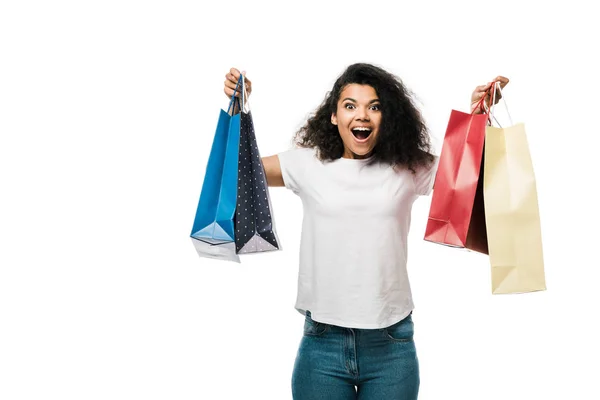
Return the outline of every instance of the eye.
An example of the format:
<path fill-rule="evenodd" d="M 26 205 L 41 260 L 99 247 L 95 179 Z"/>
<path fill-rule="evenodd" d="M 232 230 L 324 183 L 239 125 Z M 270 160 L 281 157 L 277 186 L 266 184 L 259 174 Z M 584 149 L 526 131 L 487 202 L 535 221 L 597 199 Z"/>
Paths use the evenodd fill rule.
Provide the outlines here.
<path fill-rule="evenodd" d="M 350 109 L 351 110 L 355 108 L 354 104 L 350 103 L 347 103 L 343 106 L 347 109 Z"/>
<path fill-rule="evenodd" d="M 370 109 L 374 111 L 380 111 L 380 106 L 379 104 L 375 104 L 371 106 Z"/>

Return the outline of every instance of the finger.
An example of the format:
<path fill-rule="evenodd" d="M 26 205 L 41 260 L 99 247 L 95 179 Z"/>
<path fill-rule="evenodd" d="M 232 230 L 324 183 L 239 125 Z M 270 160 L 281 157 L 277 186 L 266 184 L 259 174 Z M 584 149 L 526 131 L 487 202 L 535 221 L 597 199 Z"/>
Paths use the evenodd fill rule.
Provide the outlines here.
<path fill-rule="evenodd" d="M 478 92 L 474 94 L 472 98 L 472 102 L 479 102 L 485 94 L 485 93 L 483 90 L 482 92 Z"/>
<path fill-rule="evenodd" d="M 490 82 L 484 85 L 477 86 L 476 89 L 477 92 L 484 92 L 488 90 L 491 84 Z"/>
<path fill-rule="evenodd" d="M 230 85 L 229 84 L 236 86 L 234 85 L 238 82 L 237 81 L 233 76 L 233 75 L 228 73 L 225 77 L 226 78 L 225 83 L 226 85 Z"/>
<path fill-rule="evenodd" d="M 509 79 L 503 76 L 498 76 L 493 80 L 500 83 L 500 87 L 503 88 L 509 83 Z"/>
<path fill-rule="evenodd" d="M 239 76 L 237 77 L 233 74 L 232 73 L 228 73 L 227 75 L 226 73 L 226 79 L 230 81 L 235 84 L 236 83 L 238 82 Z"/>
<path fill-rule="evenodd" d="M 240 75 L 240 71 L 234 68 L 231 68 L 229 72 L 226 76 L 226 79 L 230 81 L 234 86 L 237 84 L 241 74 Z"/>
<path fill-rule="evenodd" d="M 240 71 L 239 70 L 235 68 L 231 68 L 229 73 L 233 76 L 236 80 L 239 79 L 240 75 Z"/>
<path fill-rule="evenodd" d="M 241 74 L 245 76 L 245 71 L 240 72 L 240 71 L 234 68 L 231 68 L 229 72 L 229 73 L 226 74 L 226 80 L 231 82 L 231 85 L 229 85 L 225 84 L 230 87 L 235 88 L 239 80 Z M 247 89 L 248 93 L 252 91 L 251 87 L 252 83 L 250 80 L 245 78 L 246 85 L 246 91 Z"/>
<path fill-rule="evenodd" d="M 232 97 L 234 94 L 234 90 L 226 87 L 224 90 L 225 94 L 229 97 Z M 235 96 L 238 97 L 240 96 L 240 94 L 238 90 L 236 93 L 235 91 Z"/>
<path fill-rule="evenodd" d="M 236 89 L 237 85 L 237 81 L 235 82 L 233 82 L 229 80 L 225 80 L 224 83 L 225 88 L 233 89 L 232 90 L 232 91 Z M 239 92 L 239 88 L 238 86 L 238 90 Z"/>
<path fill-rule="evenodd" d="M 488 93 L 489 93 L 489 90 L 491 83 L 488 83 L 484 85 L 477 86 L 475 90 L 472 94 L 471 101 L 477 103 L 481 102 L 484 96 Z"/>
<path fill-rule="evenodd" d="M 225 87 L 225 93 L 231 97 L 238 83 L 240 76 L 242 75 L 245 77 L 246 71 L 241 72 L 235 68 L 231 68 L 229 72 L 225 76 L 226 79 L 224 83 Z M 245 78 L 246 92 L 250 94 L 252 90 L 252 83 L 249 79 Z M 235 95 L 239 98 L 239 93 Z M 227 88 L 232 90 L 228 91 Z M 239 91 L 242 89 L 238 89 L 238 93 Z"/>
<path fill-rule="evenodd" d="M 491 83 L 488 83 L 484 85 L 477 86 L 472 96 L 473 100 L 479 101 L 480 100 L 486 95 L 490 92 Z"/>

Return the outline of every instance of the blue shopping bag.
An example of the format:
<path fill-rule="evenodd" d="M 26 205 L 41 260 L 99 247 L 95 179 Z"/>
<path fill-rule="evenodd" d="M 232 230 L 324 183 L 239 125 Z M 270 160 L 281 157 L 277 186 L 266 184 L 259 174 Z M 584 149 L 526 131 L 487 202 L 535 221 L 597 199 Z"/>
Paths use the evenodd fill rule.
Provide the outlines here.
<path fill-rule="evenodd" d="M 238 169 L 241 112 L 232 116 L 234 107 L 240 103 L 239 98 L 232 96 L 227 112 L 221 110 L 219 117 L 202 187 L 199 201 L 191 233 L 192 241 L 199 255 L 212 258 L 224 258 L 239 262 L 235 250 L 234 222 L 237 197 Z M 237 83 L 236 89 L 243 87 L 242 78 Z M 244 100 L 242 95 L 242 105 Z"/>

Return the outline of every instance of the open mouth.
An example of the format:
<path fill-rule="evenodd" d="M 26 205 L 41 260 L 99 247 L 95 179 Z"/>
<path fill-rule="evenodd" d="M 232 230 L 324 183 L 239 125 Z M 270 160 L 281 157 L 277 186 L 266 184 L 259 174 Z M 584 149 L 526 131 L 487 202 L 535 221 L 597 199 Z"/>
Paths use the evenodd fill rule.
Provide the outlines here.
<path fill-rule="evenodd" d="M 362 141 L 366 141 L 370 135 L 372 131 L 370 128 L 362 127 L 357 127 L 352 129 L 351 130 L 351 131 L 353 135 L 357 140 Z"/>

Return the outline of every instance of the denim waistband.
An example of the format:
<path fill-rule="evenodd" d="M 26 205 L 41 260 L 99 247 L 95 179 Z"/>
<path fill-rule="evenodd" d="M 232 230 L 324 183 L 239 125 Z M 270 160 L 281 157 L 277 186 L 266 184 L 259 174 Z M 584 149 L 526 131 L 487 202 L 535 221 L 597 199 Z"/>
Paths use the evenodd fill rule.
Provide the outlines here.
<path fill-rule="evenodd" d="M 354 328 L 349 328 L 339 327 L 335 325 L 330 324 L 321 322 L 319 322 L 319 324 L 326 325 L 328 325 L 333 328 L 349 329 L 360 330 L 382 330 L 387 328 L 391 328 L 395 326 L 399 325 L 406 321 L 410 319 L 412 322 L 412 316 L 413 312 L 411 311 L 405 318 L 385 328 L 366 329 Z M 305 316 L 311 320 L 312 320 L 312 315 L 310 311 L 306 309 L 305 314 Z"/>

